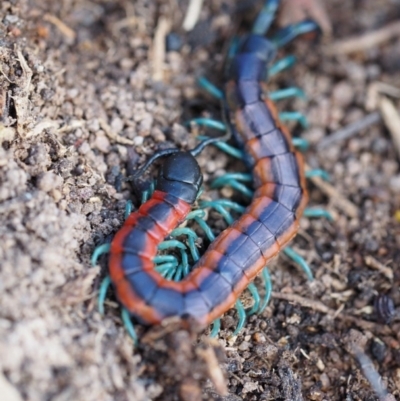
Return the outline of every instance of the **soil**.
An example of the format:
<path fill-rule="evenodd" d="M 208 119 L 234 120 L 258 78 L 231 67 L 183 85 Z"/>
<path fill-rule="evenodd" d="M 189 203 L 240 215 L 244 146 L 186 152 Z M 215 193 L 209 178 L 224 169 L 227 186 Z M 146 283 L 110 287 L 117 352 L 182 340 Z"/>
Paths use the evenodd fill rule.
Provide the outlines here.
<path fill-rule="evenodd" d="M 92 268 L 90 259 L 95 247 L 109 241 L 122 224 L 126 202 L 131 198 L 137 206 L 138 196 L 129 184 L 117 191 L 114 184 L 118 174 L 128 175 L 159 149 L 176 146 L 186 149 L 195 145 L 194 135 L 183 122 L 198 116 L 220 117 L 219 104 L 195 84 L 198 77 L 204 75 L 220 86 L 223 81 L 223 65 L 229 37 L 247 30 L 261 2 L 240 2 L 240 11 L 233 0 L 205 1 L 197 27 L 187 34 L 181 28 L 187 5 L 182 1 L 116 0 L 112 1 L 44 0 L 3 0 L 0 4 L 0 362 L 0 392 L 2 401 L 127 400 L 390 400 L 400 396 L 400 323 L 398 318 L 400 243 L 400 187 L 399 158 L 391 136 L 381 120 L 349 138 L 317 150 L 318 144 L 339 129 L 368 115 L 371 85 L 384 82 L 392 89 L 387 96 L 398 110 L 400 82 L 400 42 L 395 39 L 344 56 L 327 52 L 333 42 L 361 35 L 400 20 L 399 1 L 387 0 L 332 0 L 326 4 L 333 28 L 333 37 L 316 42 L 297 40 L 278 55 L 296 54 L 298 65 L 271 80 L 271 89 L 299 85 L 309 99 L 279 102 L 279 109 L 302 111 L 309 118 L 310 128 L 302 132 L 301 127 L 291 123 L 292 131 L 312 143 L 305 156 L 309 166 L 328 170 L 335 195 L 324 193 L 317 180 L 310 184 L 310 207 L 324 207 L 333 214 L 334 220 L 304 218 L 292 247 L 308 261 L 316 279 L 312 281 L 286 257 L 281 255 L 270 268 L 274 293 L 264 313 L 251 316 L 238 336 L 232 336 L 238 315 L 233 309 L 222 318 L 222 329 L 214 341 L 205 333 L 186 332 L 172 321 L 154 329 L 136 325 L 140 341 L 136 348 L 121 322 L 119 306 L 110 290 L 103 317 L 96 308 L 100 284 L 106 273 L 106 258 L 101 258 L 98 266 Z M 210 146 L 198 157 L 206 183 L 204 197 L 233 196 L 229 191 L 210 191 L 209 184 L 214 176 L 241 168 L 236 161 Z M 164 31 L 176 33 L 175 50 L 157 52 L 157 39 Z M 351 202 L 357 214 L 336 202 L 339 197 Z M 214 229 L 222 225 L 221 217 L 209 215 Z M 263 294 L 261 279 L 255 281 Z"/>

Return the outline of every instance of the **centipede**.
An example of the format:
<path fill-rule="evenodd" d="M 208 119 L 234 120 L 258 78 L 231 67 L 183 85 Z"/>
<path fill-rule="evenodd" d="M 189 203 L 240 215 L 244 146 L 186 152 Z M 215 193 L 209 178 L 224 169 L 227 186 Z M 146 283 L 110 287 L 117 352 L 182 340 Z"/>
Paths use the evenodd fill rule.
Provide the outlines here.
<path fill-rule="evenodd" d="M 185 152 L 173 148 L 158 152 L 141 171 L 150 166 L 156 158 L 164 158 L 158 174 L 155 190 L 150 198 L 129 215 L 109 246 L 109 275 L 119 301 L 130 315 L 143 324 L 150 325 L 160 324 L 165 318 L 176 317 L 186 326 L 195 324 L 204 327 L 210 324 L 233 306 L 240 295 L 271 260 L 277 256 L 298 232 L 299 222 L 308 200 L 303 157 L 293 144 L 290 132 L 280 119 L 276 106 L 268 95 L 268 72 L 279 48 L 298 36 L 319 30 L 317 24 L 310 20 L 289 26 L 280 30 L 269 40 L 266 36 L 279 4 L 279 0 L 268 0 L 255 22 L 252 32 L 238 41 L 228 61 L 226 84 L 221 95 L 224 117 L 229 127 L 229 134 L 219 142 L 233 136 L 251 173 L 253 193 L 250 203 L 239 218 L 230 225 L 214 239 L 189 273 L 179 281 L 171 281 L 154 268 L 159 244 L 177 227 L 182 223 L 191 211 L 202 184 L 202 173 L 194 156 L 217 139 L 205 141 L 194 150 Z"/>

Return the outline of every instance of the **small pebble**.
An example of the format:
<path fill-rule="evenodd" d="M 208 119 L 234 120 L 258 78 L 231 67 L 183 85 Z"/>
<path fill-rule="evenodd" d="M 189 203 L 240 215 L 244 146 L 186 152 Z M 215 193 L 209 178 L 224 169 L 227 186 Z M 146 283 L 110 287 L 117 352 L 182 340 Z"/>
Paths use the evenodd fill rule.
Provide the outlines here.
<path fill-rule="evenodd" d="M 37 184 L 38 188 L 45 192 L 49 192 L 54 189 L 57 188 L 61 187 L 63 181 L 62 177 L 50 171 L 44 173 L 39 176 L 37 180 Z"/>
<path fill-rule="evenodd" d="M 383 362 L 384 359 L 386 355 L 386 346 L 384 342 L 377 338 L 372 339 L 371 348 L 371 352 L 374 358 L 379 362 Z"/>
<path fill-rule="evenodd" d="M 255 333 L 254 333 L 253 337 L 255 341 L 256 342 L 260 344 L 264 343 L 266 342 L 266 338 L 265 338 L 264 334 L 260 333 L 261 332 L 257 332 Z"/>
<path fill-rule="evenodd" d="M 348 82 L 344 81 L 337 83 L 333 89 L 333 93 L 332 94 L 334 102 L 337 106 L 344 108 L 348 106 L 353 102 L 354 96 L 354 88 Z"/>
<path fill-rule="evenodd" d="M 104 135 L 97 135 L 94 143 L 95 147 L 103 153 L 107 154 L 110 150 L 110 142 L 108 138 Z"/>

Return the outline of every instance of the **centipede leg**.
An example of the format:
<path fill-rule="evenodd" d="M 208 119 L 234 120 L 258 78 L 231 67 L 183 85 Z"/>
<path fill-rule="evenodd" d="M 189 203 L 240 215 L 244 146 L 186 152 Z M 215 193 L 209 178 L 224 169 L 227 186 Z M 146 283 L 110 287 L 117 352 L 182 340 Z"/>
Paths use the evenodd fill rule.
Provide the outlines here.
<path fill-rule="evenodd" d="M 264 5 L 264 6 L 258 15 L 253 25 L 252 34 L 265 35 L 269 29 L 272 23 L 279 5 L 280 0 L 267 0 Z"/>
<path fill-rule="evenodd" d="M 319 31 L 319 27 L 314 21 L 310 20 L 306 20 L 304 21 L 290 25 L 278 31 L 272 39 L 272 42 L 279 48 L 287 44 L 294 39 L 299 36 L 308 33 L 312 32 Z"/>
<path fill-rule="evenodd" d="M 233 336 L 237 335 L 243 327 L 245 323 L 246 319 L 246 313 L 243 305 L 241 301 L 238 299 L 235 304 L 235 307 L 238 313 L 238 316 L 239 320 L 236 328 L 233 334 Z"/>
<path fill-rule="evenodd" d="M 296 97 L 302 99 L 306 99 L 306 95 L 305 95 L 304 91 L 297 87 L 291 87 L 283 89 L 269 92 L 267 95 L 272 101 L 276 101 L 284 99 L 291 97 Z"/>
<path fill-rule="evenodd" d="M 102 255 L 109 252 L 111 244 L 110 243 L 106 243 L 96 247 L 91 257 L 91 262 L 92 266 L 96 266 L 99 258 Z"/>
<path fill-rule="evenodd" d="M 124 216 L 125 220 L 128 218 L 132 211 L 133 207 L 132 201 L 128 200 L 125 206 L 125 211 Z"/>
<path fill-rule="evenodd" d="M 133 340 L 135 345 L 137 345 L 138 341 L 138 338 L 132 322 L 131 319 L 129 312 L 124 308 L 122 308 L 121 314 L 121 318 L 127 331 L 129 335 L 132 339 Z"/>
<path fill-rule="evenodd" d="M 203 118 L 196 118 L 191 120 L 186 124 L 190 124 L 194 123 L 200 126 L 204 126 L 210 128 L 216 129 L 222 131 L 226 131 L 227 129 L 226 125 L 222 122 L 221 121 L 209 118 Z"/>
<path fill-rule="evenodd" d="M 212 184 L 211 187 L 215 189 L 220 188 L 224 186 L 229 186 L 235 189 L 246 197 L 251 198 L 253 194 L 253 191 L 252 191 L 245 185 L 237 179 L 228 175 L 224 175 L 215 180 Z"/>
<path fill-rule="evenodd" d="M 171 270 L 175 271 L 175 270 L 178 266 L 178 261 L 175 256 L 171 255 L 159 255 L 154 258 L 153 261 L 155 265 L 155 270 L 157 271 L 164 276 L 168 274 Z"/>
<path fill-rule="evenodd" d="M 294 137 L 293 139 L 292 137 L 292 142 L 293 146 L 303 152 L 307 150 L 309 148 L 310 144 L 308 140 L 302 138 Z"/>
<path fill-rule="evenodd" d="M 223 99 L 224 95 L 222 91 L 216 86 L 212 83 L 206 78 L 205 77 L 201 77 L 197 79 L 197 83 L 199 87 L 203 89 L 214 97 L 218 99 Z"/>
<path fill-rule="evenodd" d="M 170 235 L 170 236 L 175 237 L 177 237 L 183 235 L 187 236 L 188 241 L 188 245 L 191 252 L 192 257 L 196 262 L 199 258 L 199 254 L 197 249 L 195 245 L 195 242 L 198 238 L 197 234 L 191 229 L 184 227 L 182 228 L 178 228 L 172 231 Z"/>
<path fill-rule="evenodd" d="M 306 275 L 309 281 L 313 281 L 314 278 L 311 270 L 308 264 L 303 257 L 302 257 L 295 251 L 290 247 L 286 246 L 288 247 L 284 248 L 283 253 L 291 259 L 299 266 L 300 266 Z"/>
<path fill-rule="evenodd" d="M 279 115 L 280 120 L 284 122 L 285 121 L 295 121 L 299 122 L 304 129 L 308 128 L 308 123 L 307 119 L 302 113 L 298 112 L 280 112 Z"/>
<path fill-rule="evenodd" d="M 241 214 L 243 214 L 245 210 L 245 207 L 229 200 L 223 199 L 211 201 L 203 201 L 200 203 L 200 207 L 205 208 L 211 208 L 217 211 L 224 219 L 228 225 L 233 224 L 234 220 L 231 214 L 227 209 L 231 209 Z"/>
<path fill-rule="evenodd" d="M 221 321 L 219 317 L 217 320 L 216 318 L 212 324 L 213 326 L 210 335 L 211 338 L 215 338 L 218 334 L 220 330 L 221 325 Z"/>
<path fill-rule="evenodd" d="M 162 251 L 165 250 L 173 248 L 183 249 L 184 250 L 186 249 L 186 245 L 182 242 L 178 240 L 168 240 L 161 242 L 158 246 L 158 250 Z"/>
<path fill-rule="evenodd" d="M 319 177 L 323 179 L 324 181 L 328 181 L 330 180 L 330 176 L 329 175 L 325 170 L 321 169 L 313 169 L 305 172 L 305 174 L 306 178 Z"/>
<path fill-rule="evenodd" d="M 250 311 L 247 312 L 247 316 L 248 314 L 249 316 L 258 312 L 260 305 L 260 301 L 261 299 L 256 286 L 255 287 L 254 283 L 250 283 L 248 287 L 247 287 L 251 294 L 254 300 L 254 304 Z"/>
<path fill-rule="evenodd" d="M 262 277 L 264 282 L 265 294 L 261 302 L 258 312 L 260 314 L 264 311 L 269 302 L 271 298 L 272 290 L 272 282 L 271 277 L 269 271 L 267 267 L 265 267 L 262 272 Z"/>
<path fill-rule="evenodd" d="M 290 68 L 295 64 L 297 60 L 295 56 L 291 55 L 290 55 L 281 59 L 268 68 L 268 77 L 271 77 L 285 70 Z"/>
<path fill-rule="evenodd" d="M 197 223 L 204 232 L 206 235 L 207 239 L 211 242 L 216 238 L 211 229 L 204 219 L 205 215 L 206 215 L 205 211 L 200 209 L 201 210 L 196 210 L 189 213 L 187 217 L 187 220 L 192 219 Z"/>
<path fill-rule="evenodd" d="M 332 221 L 334 220 L 332 214 L 328 211 L 326 209 L 320 208 L 306 208 L 303 213 L 303 216 L 309 218 L 324 218 L 328 220 L 328 221 Z"/>
<path fill-rule="evenodd" d="M 99 289 L 98 300 L 98 310 L 101 315 L 104 315 L 104 305 L 108 289 L 111 283 L 111 280 L 109 275 L 107 275 L 102 281 Z"/>

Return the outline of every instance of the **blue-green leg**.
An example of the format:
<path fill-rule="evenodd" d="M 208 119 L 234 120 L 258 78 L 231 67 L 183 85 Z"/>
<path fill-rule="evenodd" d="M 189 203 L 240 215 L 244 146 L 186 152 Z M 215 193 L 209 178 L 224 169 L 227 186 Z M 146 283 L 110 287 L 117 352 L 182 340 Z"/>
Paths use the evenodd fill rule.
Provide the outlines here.
<path fill-rule="evenodd" d="M 204 126 L 210 128 L 216 129 L 222 131 L 226 131 L 227 129 L 226 125 L 222 122 L 219 120 L 209 118 L 201 117 L 200 118 L 196 118 L 189 121 L 186 125 L 190 125 L 190 124 L 194 123 L 200 126 Z"/>
<path fill-rule="evenodd" d="M 237 335 L 243 327 L 245 323 L 246 319 L 246 313 L 243 305 L 239 299 L 238 299 L 235 304 L 235 307 L 238 313 L 238 317 L 239 319 L 237 327 L 233 334 L 233 336 Z"/>
<path fill-rule="evenodd" d="M 248 287 L 247 287 L 250 292 L 251 293 L 254 300 L 254 304 L 250 311 L 248 313 L 249 316 L 253 314 L 258 312 L 260 305 L 260 296 L 256 287 L 254 284 L 255 283 L 250 283 Z"/>
<path fill-rule="evenodd" d="M 137 345 L 138 341 L 138 338 L 132 322 L 131 319 L 129 312 L 124 308 L 122 308 L 121 315 L 122 320 L 127 331 L 129 335 L 132 339 L 135 345 Z"/>
<path fill-rule="evenodd" d="M 236 55 L 240 45 L 240 38 L 236 36 L 234 36 L 230 42 L 224 67 L 224 74 L 225 76 L 229 76 L 229 71 L 231 67 L 231 63 L 235 55 Z"/>
<path fill-rule="evenodd" d="M 110 250 L 111 245 L 110 243 L 106 243 L 96 247 L 93 253 L 91 258 L 91 262 L 92 266 L 96 266 L 99 258 L 102 255 L 109 252 Z"/>
<path fill-rule="evenodd" d="M 109 275 L 107 275 L 102 281 L 102 282 L 99 289 L 98 302 L 98 309 L 100 314 L 104 316 L 104 305 L 108 289 L 111 283 L 111 279 Z"/>
<path fill-rule="evenodd" d="M 225 142 L 217 142 L 212 144 L 222 151 L 231 156 L 237 159 L 242 160 L 244 159 L 244 152 L 241 150 L 234 147 L 230 145 Z M 209 139 L 209 137 L 201 135 L 200 135 L 196 138 L 199 140 L 204 140 Z"/>
<path fill-rule="evenodd" d="M 229 186 L 233 188 L 247 197 L 250 198 L 253 196 L 253 191 L 252 191 L 245 185 L 240 182 L 240 178 L 236 178 L 236 174 L 241 174 L 239 173 L 235 173 L 231 174 L 226 174 L 218 178 L 212 182 L 211 187 L 215 189 L 220 188 L 224 186 Z M 250 176 L 250 182 L 251 180 L 251 174 Z M 247 182 L 249 181 L 244 181 Z"/>
<path fill-rule="evenodd" d="M 186 245 L 180 241 L 176 240 L 166 240 L 164 241 L 158 245 L 158 250 L 162 251 L 173 248 L 177 248 L 179 249 L 186 250 Z"/>
<path fill-rule="evenodd" d="M 268 92 L 268 96 L 271 100 L 276 101 L 284 99 L 291 97 L 297 97 L 302 99 L 306 99 L 306 95 L 305 95 L 304 91 L 299 88 L 295 87 L 290 87 L 284 89 Z"/>
<path fill-rule="evenodd" d="M 143 191 L 142 193 L 141 204 L 143 204 L 151 197 L 155 190 L 155 180 L 151 181 L 149 185 L 149 189 Z"/>
<path fill-rule="evenodd" d="M 215 338 L 219 332 L 220 331 L 221 321 L 219 317 L 218 319 L 214 320 L 212 330 L 210 334 L 211 339 L 212 338 Z"/>
<path fill-rule="evenodd" d="M 332 214 L 328 211 L 326 209 L 318 208 L 306 208 L 304 211 L 303 215 L 304 217 L 313 218 L 325 218 L 329 221 L 333 221 L 334 220 Z"/>
<path fill-rule="evenodd" d="M 253 25 L 252 32 L 254 34 L 261 35 L 265 35 L 269 29 L 274 18 L 280 1 L 278 0 L 267 0 L 264 6 L 257 17 Z"/>
<path fill-rule="evenodd" d="M 314 278 L 311 270 L 304 258 L 303 258 L 295 251 L 290 247 L 286 247 L 283 251 L 287 257 L 288 256 L 291 259 L 299 266 L 300 266 L 306 275 L 309 281 L 313 281 Z"/>
<path fill-rule="evenodd" d="M 260 314 L 264 311 L 270 300 L 272 292 L 272 284 L 271 277 L 269 271 L 267 267 L 265 267 L 262 272 L 263 281 L 264 281 L 265 294 L 261 303 L 260 306 L 258 313 Z"/>
<path fill-rule="evenodd" d="M 224 96 L 223 92 L 206 78 L 205 77 L 201 77 L 197 79 L 197 83 L 199 87 L 200 87 L 210 94 L 214 97 L 220 100 L 224 98 Z"/>
<path fill-rule="evenodd" d="M 308 128 L 308 123 L 307 119 L 302 113 L 298 112 L 282 112 L 278 114 L 281 121 L 296 121 L 300 123 L 304 129 Z"/>
<path fill-rule="evenodd" d="M 285 45 L 297 37 L 297 36 L 319 30 L 319 26 L 315 22 L 311 20 L 307 20 L 294 24 L 290 25 L 278 31 L 276 35 L 272 38 L 272 42 L 279 48 Z"/>
<path fill-rule="evenodd" d="M 203 201 L 200 203 L 200 207 L 205 208 L 212 208 L 216 210 L 224 219 L 228 225 L 233 224 L 234 220 L 231 214 L 227 209 L 231 209 L 236 211 L 239 213 L 243 214 L 246 208 L 236 203 L 226 199 L 218 199 L 220 200 L 208 201 Z"/>
<path fill-rule="evenodd" d="M 305 177 L 308 178 L 319 177 L 323 179 L 325 181 L 330 181 L 330 177 L 329 173 L 322 169 L 312 169 L 314 170 L 309 170 L 305 172 Z"/>
<path fill-rule="evenodd" d="M 125 206 L 125 210 L 124 217 L 125 220 L 128 218 L 132 211 L 133 207 L 132 201 L 128 200 Z"/>
<path fill-rule="evenodd" d="M 198 209 L 200 210 L 195 210 L 189 213 L 187 216 L 186 220 L 190 220 L 191 219 L 195 221 L 200 227 L 204 232 L 209 241 L 211 242 L 216 238 L 211 229 L 205 221 L 204 219 L 206 214 L 204 210 Z"/>
<path fill-rule="evenodd" d="M 295 56 L 291 55 L 288 56 L 283 58 L 279 60 L 268 69 L 268 76 L 271 77 L 285 70 L 290 68 L 295 64 L 297 60 Z"/>
<path fill-rule="evenodd" d="M 192 257 L 196 262 L 199 258 L 199 254 L 197 249 L 195 245 L 195 242 L 198 238 L 197 234 L 192 230 L 188 228 L 184 227 L 185 228 L 178 228 L 172 231 L 170 235 L 173 237 L 177 237 L 182 235 L 186 235 L 188 239 L 188 245 L 191 252 Z"/>
<path fill-rule="evenodd" d="M 310 144 L 308 140 L 301 138 L 296 137 L 292 138 L 292 144 L 298 149 L 303 152 L 307 150 L 309 148 Z"/>
<path fill-rule="evenodd" d="M 175 256 L 171 255 L 159 255 L 154 258 L 153 261 L 155 265 L 155 270 L 159 273 L 165 277 L 173 272 L 175 272 L 179 264 L 178 261 Z"/>

